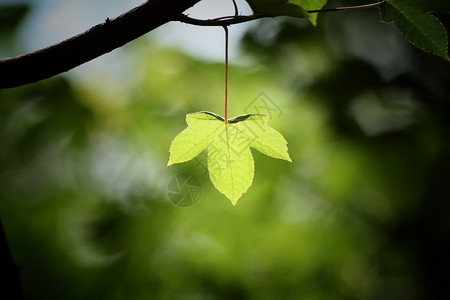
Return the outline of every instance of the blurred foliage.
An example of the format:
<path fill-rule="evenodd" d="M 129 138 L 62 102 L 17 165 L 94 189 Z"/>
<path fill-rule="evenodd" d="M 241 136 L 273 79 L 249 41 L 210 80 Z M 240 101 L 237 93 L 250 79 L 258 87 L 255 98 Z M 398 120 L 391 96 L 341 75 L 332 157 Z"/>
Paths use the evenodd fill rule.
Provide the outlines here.
<path fill-rule="evenodd" d="M 256 169 L 253 188 L 234 206 L 210 184 L 201 159 L 178 166 L 166 167 L 170 142 L 185 125 L 185 113 L 203 110 L 221 112 L 223 104 L 223 64 L 196 60 L 174 50 L 161 48 L 145 38 L 123 48 L 122 56 L 128 63 L 113 76 L 106 67 L 86 76 L 84 81 L 64 76 L 20 88 L 0 91 L 0 213 L 14 258 L 21 266 L 22 282 L 27 299 L 422 299 L 448 299 L 450 236 L 450 117 L 450 68 L 448 63 L 411 47 L 392 26 L 378 23 L 377 11 L 320 15 L 316 29 L 301 20 L 266 20 L 256 23 L 241 43 L 252 63 L 247 66 L 230 66 L 230 117 L 249 112 L 272 113 L 271 125 L 288 139 L 293 164 L 268 158 L 254 151 Z M 171 178 L 178 173 L 191 173 L 201 182 L 203 190 L 198 204 L 185 208 L 176 207 L 167 199 L 167 187 Z M 278 108 L 277 113 L 267 110 L 271 105 Z"/>

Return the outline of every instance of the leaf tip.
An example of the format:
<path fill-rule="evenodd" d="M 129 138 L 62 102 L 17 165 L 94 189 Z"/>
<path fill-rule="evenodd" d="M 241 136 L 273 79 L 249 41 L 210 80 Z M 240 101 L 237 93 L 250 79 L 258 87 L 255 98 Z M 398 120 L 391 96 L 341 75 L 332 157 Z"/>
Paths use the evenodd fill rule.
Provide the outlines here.
<path fill-rule="evenodd" d="M 247 187 L 247 189 L 241 193 L 242 194 L 236 195 L 235 193 L 227 191 L 223 191 L 225 190 L 219 188 L 213 180 L 211 179 L 216 189 L 227 198 L 229 199 L 233 206 L 237 206 L 236 205 L 238 201 L 242 196 L 247 191 L 249 187 Z"/>
<path fill-rule="evenodd" d="M 239 201 L 240 196 L 236 198 L 234 198 L 228 197 L 228 198 L 231 202 L 234 207 L 236 206 L 238 199 Z"/>

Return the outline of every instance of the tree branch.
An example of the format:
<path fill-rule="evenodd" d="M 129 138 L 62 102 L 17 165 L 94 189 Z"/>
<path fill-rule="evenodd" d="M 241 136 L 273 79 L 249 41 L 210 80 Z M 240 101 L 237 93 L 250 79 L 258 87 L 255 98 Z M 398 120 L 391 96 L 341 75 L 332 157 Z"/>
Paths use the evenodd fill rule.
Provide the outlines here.
<path fill-rule="evenodd" d="M 109 52 L 170 21 L 178 20 L 183 12 L 201 0 L 151 0 L 114 19 L 108 19 L 103 23 L 95 26 L 87 31 L 60 43 L 31 53 L 11 58 L 0 60 L 0 89 L 19 86 L 45 79 L 69 70 L 95 58 Z"/>

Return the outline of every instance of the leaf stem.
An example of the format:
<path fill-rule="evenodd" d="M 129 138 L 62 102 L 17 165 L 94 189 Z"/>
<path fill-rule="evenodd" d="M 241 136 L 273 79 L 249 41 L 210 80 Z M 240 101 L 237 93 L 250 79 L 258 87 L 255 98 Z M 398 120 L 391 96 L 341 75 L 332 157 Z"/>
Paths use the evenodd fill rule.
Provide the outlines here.
<path fill-rule="evenodd" d="M 225 87 L 224 114 L 224 121 L 226 125 L 228 122 L 228 47 L 229 49 L 228 43 L 229 39 L 228 28 L 227 26 L 223 26 L 225 33 Z"/>
<path fill-rule="evenodd" d="M 341 11 L 358 10 L 372 8 L 380 6 L 381 4 L 385 2 L 385 0 L 382 0 L 375 3 L 366 4 L 362 5 L 353 6 L 341 7 L 327 9 L 311 10 L 307 11 L 307 13 L 313 13 L 330 12 Z"/>

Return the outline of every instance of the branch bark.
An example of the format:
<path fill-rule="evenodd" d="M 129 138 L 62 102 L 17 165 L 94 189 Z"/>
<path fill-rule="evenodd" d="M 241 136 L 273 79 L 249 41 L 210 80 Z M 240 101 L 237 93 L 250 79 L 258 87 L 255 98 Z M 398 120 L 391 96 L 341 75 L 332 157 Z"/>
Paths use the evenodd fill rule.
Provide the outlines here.
<path fill-rule="evenodd" d="M 151 0 L 114 19 L 108 19 L 103 23 L 95 26 L 87 31 L 60 43 L 28 54 L 0 60 L 0 89 L 20 86 L 48 78 L 67 71 L 115 49 L 168 22 L 178 20 L 184 11 L 201 0 Z"/>

